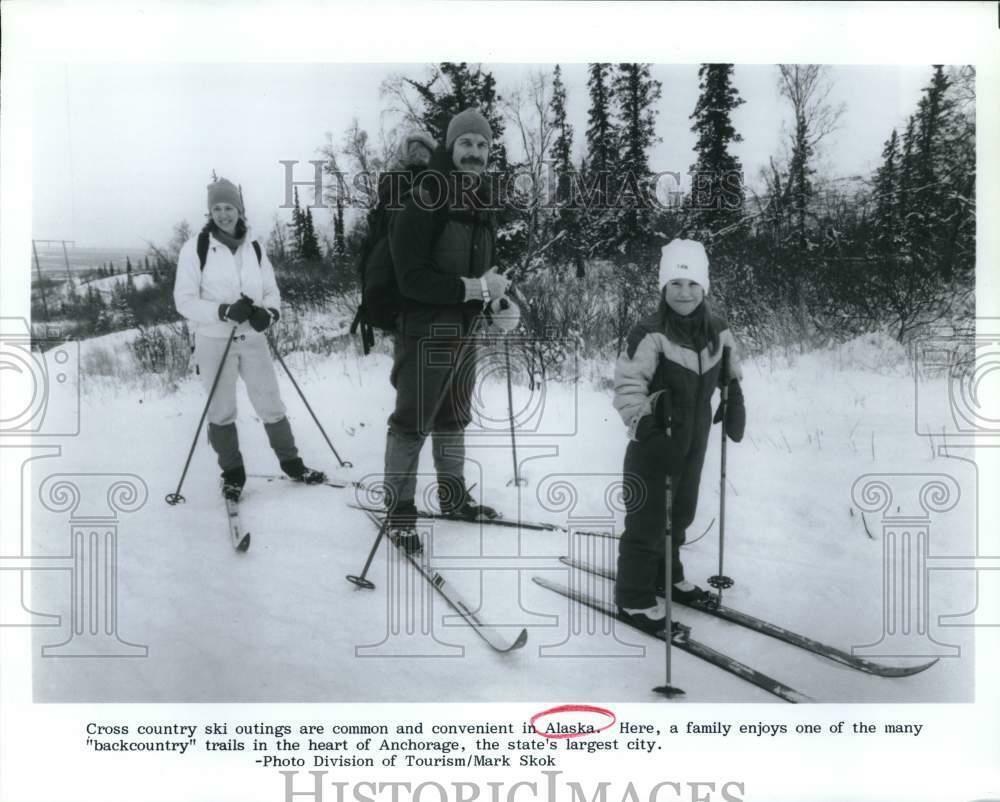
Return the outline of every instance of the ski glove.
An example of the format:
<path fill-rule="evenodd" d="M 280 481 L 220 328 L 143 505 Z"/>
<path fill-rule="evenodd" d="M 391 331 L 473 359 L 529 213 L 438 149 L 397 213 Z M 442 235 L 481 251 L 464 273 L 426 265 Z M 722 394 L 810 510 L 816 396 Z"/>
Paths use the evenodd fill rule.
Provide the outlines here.
<path fill-rule="evenodd" d="M 677 440 L 672 434 L 672 413 L 668 391 L 661 391 L 653 396 L 651 412 L 640 418 L 635 429 L 635 439 L 639 444 L 644 454 L 643 459 L 656 463 L 662 471 L 671 476 L 680 468 L 682 462 Z"/>
<path fill-rule="evenodd" d="M 640 418 L 635 427 L 634 439 L 638 441 L 643 442 L 660 433 L 666 434 L 670 427 L 671 419 L 671 408 L 669 396 L 667 391 L 660 391 L 651 398 L 651 411 Z"/>
<path fill-rule="evenodd" d="M 743 439 L 746 421 L 746 413 L 743 394 L 738 380 L 732 379 L 729 384 L 724 427 L 726 435 L 734 442 L 739 443 Z M 720 404 L 713 419 L 713 423 L 721 423 L 723 417 L 722 404 Z"/>
<path fill-rule="evenodd" d="M 249 323 L 256 332 L 263 332 L 271 325 L 278 320 L 280 316 L 278 311 L 274 308 L 266 309 L 259 307 L 254 307 L 249 319 Z"/>
<path fill-rule="evenodd" d="M 245 295 L 242 295 L 239 300 L 232 304 L 221 304 L 219 308 L 219 316 L 221 320 L 230 320 L 236 323 L 242 323 L 248 320 L 253 310 L 253 303 L 251 299 Z"/>

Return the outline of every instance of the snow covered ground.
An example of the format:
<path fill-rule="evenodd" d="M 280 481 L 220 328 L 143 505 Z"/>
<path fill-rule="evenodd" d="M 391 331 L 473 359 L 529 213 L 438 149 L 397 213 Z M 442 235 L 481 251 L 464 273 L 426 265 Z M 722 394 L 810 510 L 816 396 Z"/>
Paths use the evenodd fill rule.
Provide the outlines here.
<path fill-rule="evenodd" d="M 124 273 L 96 279 L 80 284 L 76 291 L 85 293 L 91 287 L 102 294 L 106 298 L 110 298 L 116 286 L 123 285 L 127 282 L 127 277 Z M 140 290 L 153 284 L 153 276 L 148 273 L 134 273 L 132 276 L 135 289 Z"/>
<path fill-rule="evenodd" d="M 343 576 L 361 572 L 376 530 L 362 512 L 348 507 L 356 492 L 251 478 L 240 507 L 253 544 L 245 555 L 230 546 L 213 457 L 202 433 L 182 489 L 188 503 L 169 507 L 163 497 L 176 488 L 205 399 L 201 383 L 191 380 L 172 396 L 105 383 L 83 387 L 80 436 L 67 440 L 60 455 L 31 463 L 32 555 L 59 558 L 70 553 L 70 516 L 40 502 L 50 474 L 135 474 L 149 493 L 143 507 L 118 519 L 116 620 L 81 623 L 114 632 L 122 641 L 148 646 L 148 656 L 116 659 L 40 657 L 40 648 L 70 640 L 73 590 L 69 570 L 31 571 L 31 610 L 62 617 L 59 626 L 35 629 L 34 698 L 47 702 L 256 702 L 585 700 L 653 701 L 664 672 L 663 645 L 580 609 L 530 581 L 534 575 L 566 582 L 570 572 L 556 558 L 567 553 L 613 565 L 616 543 L 609 539 L 444 523 L 433 526 L 431 563 L 505 635 L 528 627 L 528 646 L 505 656 L 494 653 L 384 544 L 368 572 L 378 589 L 357 591 Z M 916 550 L 895 576 L 928 578 L 901 609 L 883 612 L 883 512 L 862 512 L 851 490 L 861 475 L 877 474 L 893 494 L 885 515 L 911 516 L 901 527 L 914 534 L 926 526 L 931 560 L 976 554 L 976 468 L 963 451 L 935 452 L 941 442 L 915 435 L 915 407 L 923 430 L 938 431 L 949 418 L 947 378 L 931 377 L 916 384 L 906 353 L 892 342 L 872 335 L 825 352 L 761 357 L 744 365 L 748 421 L 745 442 L 728 446 L 724 568 L 736 585 L 725 593 L 727 604 L 841 648 L 879 643 L 867 656 L 892 664 L 907 664 L 901 653 L 943 657 L 932 669 L 902 680 L 868 676 L 747 630 L 683 609 L 676 615 L 694 628 L 693 636 L 824 702 L 957 702 L 973 700 L 973 631 L 961 617 L 975 608 L 975 575 L 969 570 L 921 570 Z M 622 514 L 614 498 L 625 447 L 624 429 L 611 405 L 611 363 L 583 364 L 579 384 L 549 383 L 543 390 L 513 389 L 521 426 L 517 447 L 528 486 L 513 488 L 505 387 L 498 361 L 486 364 L 478 402 L 482 426 L 470 434 L 467 477 L 479 497 L 513 515 L 620 532 Z M 386 355 L 363 357 L 352 348 L 326 359 L 295 354 L 285 359 L 351 472 L 338 466 L 286 375 L 280 375 L 283 395 L 305 462 L 334 474 L 376 480 L 382 464 L 386 420 L 393 401 Z M 699 511 L 683 555 L 688 576 L 699 583 L 718 571 L 719 443 L 715 428 L 703 477 Z M 691 702 L 772 702 L 774 697 L 687 654 L 674 652 L 673 679 Z M 273 475 L 279 469 L 243 390 L 238 425 L 248 472 Z M 924 510 L 945 505 L 920 490 L 938 475 L 951 476 L 957 490 L 947 511 Z M 610 583 L 598 579 L 592 588 L 610 598 Z M 427 447 L 420 470 L 432 468 Z"/>

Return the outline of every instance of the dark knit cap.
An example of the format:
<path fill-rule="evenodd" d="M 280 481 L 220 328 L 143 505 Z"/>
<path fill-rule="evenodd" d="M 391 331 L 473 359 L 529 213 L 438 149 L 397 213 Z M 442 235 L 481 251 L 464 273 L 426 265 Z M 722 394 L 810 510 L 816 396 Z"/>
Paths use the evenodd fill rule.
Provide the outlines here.
<path fill-rule="evenodd" d="M 239 210 L 241 216 L 245 213 L 244 210 L 241 194 L 238 187 L 230 181 L 224 178 L 221 178 L 207 186 L 207 201 L 209 212 L 215 204 L 222 203 L 230 204 Z"/>
<path fill-rule="evenodd" d="M 447 129 L 445 147 L 450 150 L 455 140 L 460 136 L 467 133 L 475 133 L 480 134 L 486 138 L 488 142 L 492 141 L 492 130 L 485 116 L 475 109 L 469 108 L 455 115 L 452 119 Z"/>

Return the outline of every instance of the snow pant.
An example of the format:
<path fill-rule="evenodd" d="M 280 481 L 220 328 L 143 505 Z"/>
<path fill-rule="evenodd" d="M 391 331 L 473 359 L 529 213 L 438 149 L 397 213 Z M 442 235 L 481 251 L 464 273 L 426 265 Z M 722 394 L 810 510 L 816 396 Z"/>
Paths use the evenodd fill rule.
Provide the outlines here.
<path fill-rule="evenodd" d="M 217 454 L 219 467 L 224 471 L 243 465 L 235 422 L 237 413 L 236 398 L 236 377 L 242 377 L 252 404 L 258 416 L 263 422 L 271 446 L 280 462 L 296 458 L 298 452 L 280 393 L 266 338 L 262 333 L 235 335 L 208 407 L 208 440 Z M 226 346 L 227 339 L 196 335 L 195 358 L 199 374 L 206 389 L 210 393 Z"/>
<path fill-rule="evenodd" d="M 464 473 L 465 448 L 464 431 L 472 419 L 472 401 L 476 378 L 476 346 L 454 333 L 444 337 L 436 333 L 428 338 L 397 334 L 390 381 L 396 392 L 395 408 L 389 418 L 385 458 L 385 481 L 388 493 L 387 506 L 391 512 L 398 504 L 406 505 L 414 502 L 420 451 L 427 436 L 431 435 L 433 460 L 438 479 L 438 494 L 452 499 L 465 492 Z"/>
<path fill-rule="evenodd" d="M 635 484 L 634 492 L 626 493 L 625 529 L 619 544 L 615 600 L 618 606 L 633 609 L 649 608 L 656 604 L 656 589 L 665 586 L 665 538 L 667 518 L 666 499 L 667 472 L 661 456 L 653 451 L 651 444 L 631 441 L 626 451 L 623 471 L 625 484 Z M 695 448 L 681 467 L 670 479 L 672 490 L 671 531 L 672 535 L 672 584 L 684 580 L 684 571 L 680 556 L 680 546 L 685 542 L 686 532 L 695 515 L 706 448 Z"/>

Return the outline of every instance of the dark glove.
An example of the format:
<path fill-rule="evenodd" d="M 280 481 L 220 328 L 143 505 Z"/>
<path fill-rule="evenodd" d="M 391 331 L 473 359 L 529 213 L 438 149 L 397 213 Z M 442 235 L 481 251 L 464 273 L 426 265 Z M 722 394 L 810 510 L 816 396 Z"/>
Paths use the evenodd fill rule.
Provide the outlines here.
<path fill-rule="evenodd" d="M 280 316 L 276 309 L 266 309 L 255 306 L 249 318 L 249 322 L 255 331 L 259 332 L 263 332 L 273 323 L 277 321 Z"/>
<path fill-rule="evenodd" d="M 661 391 L 656 394 L 651 407 L 651 411 L 640 419 L 635 429 L 635 440 L 642 442 L 659 433 L 665 433 L 669 430 L 671 421 L 671 406 L 668 391 Z"/>
<path fill-rule="evenodd" d="M 236 323 L 242 323 L 248 320 L 253 310 L 253 303 L 251 299 L 245 295 L 242 295 L 239 300 L 232 304 L 221 304 L 219 308 L 219 315 L 220 319 L 224 320 L 228 319 Z"/>
<path fill-rule="evenodd" d="M 738 443 L 743 439 L 746 421 L 746 413 L 743 394 L 738 380 L 732 379 L 729 384 L 724 427 L 727 436 L 734 442 Z M 722 423 L 723 413 L 721 402 L 713 419 L 713 423 Z"/>
<path fill-rule="evenodd" d="M 635 429 L 635 436 L 647 458 L 656 463 L 667 475 L 672 475 L 680 468 L 681 459 L 676 438 L 672 434 L 672 410 L 668 391 L 664 391 L 657 394 L 650 413 L 642 417 Z"/>

